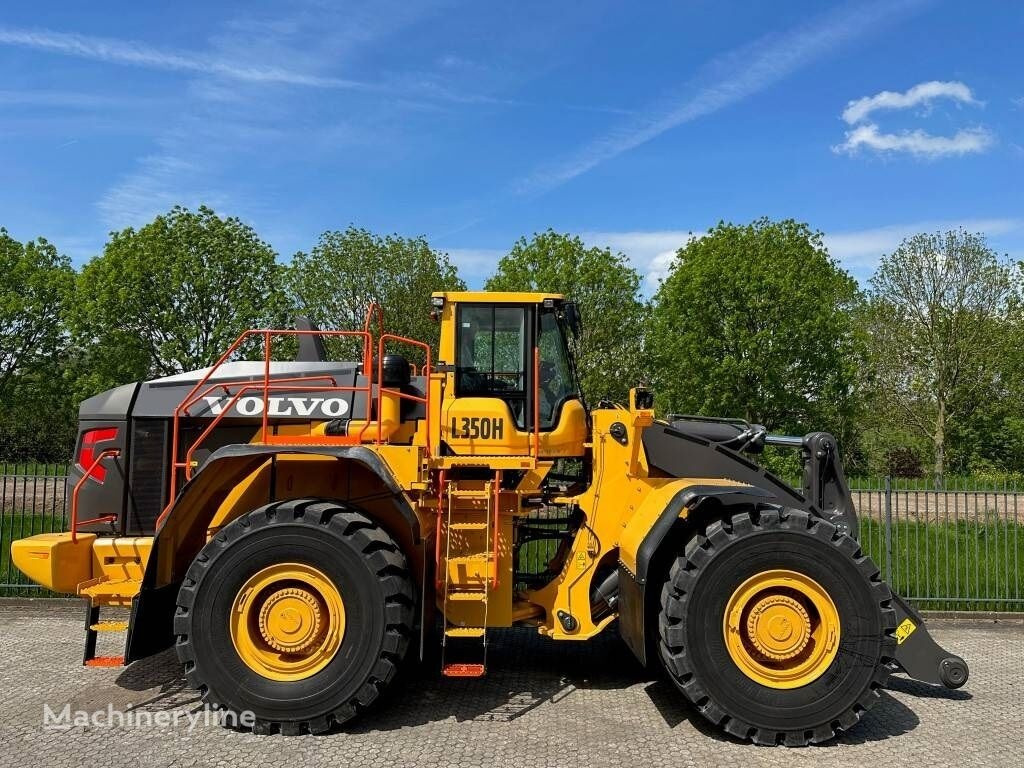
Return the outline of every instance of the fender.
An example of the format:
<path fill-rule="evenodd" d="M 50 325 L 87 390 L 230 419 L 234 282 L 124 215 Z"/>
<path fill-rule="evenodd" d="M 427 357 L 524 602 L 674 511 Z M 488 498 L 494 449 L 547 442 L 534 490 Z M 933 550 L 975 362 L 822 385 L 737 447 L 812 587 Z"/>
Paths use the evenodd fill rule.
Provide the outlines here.
<path fill-rule="evenodd" d="M 778 503 L 778 498 L 763 488 L 722 480 L 714 481 L 681 479 L 669 483 L 649 495 L 627 525 L 620 540 L 618 613 L 620 633 L 627 645 L 642 664 L 647 662 L 646 616 L 658 614 L 649 603 L 659 599 L 659 590 L 646 590 L 651 565 L 663 541 L 678 521 L 693 517 L 707 501 L 712 499 L 723 507 Z"/>
<path fill-rule="evenodd" d="M 332 457 L 340 461 L 352 461 L 377 476 L 390 494 L 390 500 L 409 529 L 414 547 L 423 547 L 418 517 L 387 465 L 377 453 L 363 446 L 273 446 L 237 444 L 223 447 L 214 452 L 186 484 L 155 535 L 140 590 L 133 600 L 126 647 L 125 663 L 156 653 L 173 644 L 172 622 L 178 589 L 192 560 L 206 542 L 207 526 L 217 508 L 230 490 L 272 456 L 285 454 L 306 454 Z"/>

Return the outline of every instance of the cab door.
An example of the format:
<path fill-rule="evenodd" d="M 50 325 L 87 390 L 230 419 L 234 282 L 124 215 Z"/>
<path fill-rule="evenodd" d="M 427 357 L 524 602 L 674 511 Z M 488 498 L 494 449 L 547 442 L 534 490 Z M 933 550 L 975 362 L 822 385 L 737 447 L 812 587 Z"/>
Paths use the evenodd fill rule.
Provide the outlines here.
<path fill-rule="evenodd" d="M 588 424 L 568 350 L 565 324 L 557 308 L 534 305 L 466 304 L 456 307 L 454 394 L 446 397 L 441 428 L 442 438 L 456 455 L 529 456 L 537 427 L 541 457 L 582 456 Z"/>
<path fill-rule="evenodd" d="M 442 425 L 442 438 L 456 455 L 526 455 L 529 451 L 529 434 L 533 409 L 529 366 L 527 362 L 532 344 L 533 306 L 491 304 L 491 305 L 462 304 L 456 307 L 456 346 L 453 396 L 446 397 Z"/>

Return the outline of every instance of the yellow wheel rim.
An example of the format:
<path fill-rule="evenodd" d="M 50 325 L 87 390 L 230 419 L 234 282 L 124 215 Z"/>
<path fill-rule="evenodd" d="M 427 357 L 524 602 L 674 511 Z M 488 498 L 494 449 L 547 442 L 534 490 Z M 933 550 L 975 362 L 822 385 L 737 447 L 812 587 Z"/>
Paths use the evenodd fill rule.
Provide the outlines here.
<path fill-rule="evenodd" d="M 811 683 L 827 670 L 838 652 L 840 633 L 839 614 L 830 596 L 817 582 L 805 575 L 791 570 L 780 569 L 761 572 L 743 582 L 733 593 L 727 604 L 723 623 L 726 646 L 733 661 L 746 676 L 765 686 L 778 689 L 792 689 Z"/>
<path fill-rule="evenodd" d="M 308 678 L 327 665 L 340 647 L 345 631 L 345 609 L 340 593 L 332 581 L 316 568 L 301 563 L 283 563 L 262 569 L 247 580 L 238 591 L 231 608 L 230 631 L 233 644 L 241 660 L 256 673 L 273 680 L 292 681 Z"/>

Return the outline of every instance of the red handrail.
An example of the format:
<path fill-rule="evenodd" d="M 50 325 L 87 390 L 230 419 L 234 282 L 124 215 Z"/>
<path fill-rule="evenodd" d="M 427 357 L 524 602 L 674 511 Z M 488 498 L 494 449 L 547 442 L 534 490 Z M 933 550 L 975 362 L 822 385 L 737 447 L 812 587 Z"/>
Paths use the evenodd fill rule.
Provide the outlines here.
<path fill-rule="evenodd" d="M 443 505 L 446 488 L 446 473 L 444 469 L 441 469 L 438 474 L 438 480 L 437 513 L 435 539 L 435 584 L 439 589 L 442 585 L 442 579 L 440 571 L 441 565 L 441 542 L 442 522 L 444 514 L 444 505 Z"/>
<path fill-rule="evenodd" d="M 378 331 L 383 333 L 384 329 L 384 320 L 382 307 L 377 302 L 372 302 L 368 305 L 363 330 L 366 334 L 371 334 L 371 326 L 373 317 L 376 313 L 378 324 Z M 372 339 L 368 339 L 364 351 L 364 372 L 369 376 L 369 371 L 368 367 L 372 353 Z"/>
<path fill-rule="evenodd" d="M 346 442 L 361 441 L 372 422 L 373 384 L 373 338 L 370 329 L 375 317 L 379 327 L 383 331 L 383 310 L 377 303 L 370 303 L 362 331 L 275 329 L 253 329 L 242 333 L 191 389 L 175 410 L 173 416 L 171 476 L 168 503 L 155 523 L 158 529 L 175 503 L 178 489 L 178 470 L 183 468 L 186 481 L 191 477 L 192 457 L 197 449 L 238 401 L 245 392 L 262 389 L 263 404 L 259 442 L 270 443 L 269 399 L 272 391 L 347 392 L 365 392 L 366 413 L 363 426 L 358 435 L 327 439 Z M 363 351 L 362 371 L 367 383 L 361 386 L 339 386 L 335 377 L 328 374 L 302 376 L 273 379 L 271 374 L 273 336 L 297 336 L 302 335 L 356 337 L 362 339 Z M 210 384 L 209 379 L 247 340 L 256 336 L 262 340 L 264 362 L 261 380 L 244 379 Z M 239 388 L 220 411 L 188 448 L 182 461 L 178 459 L 181 452 L 181 419 L 190 415 L 189 410 L 211 392 L 222 389 L 227 397 L 235 387 Z M 384 348 L 387 341 L 398 342 L 422 348 L 426 359 L 421 373 L 429 378 L 431 367 L 431 350 L 427 343 L 385 332 L 378 341 L 377 382 L 377 445 L 383 441 L 381 412 L 384 390 L 382 386 Z M 425 455 L 431 456 L 431 440 L 430 387 L 428 381 L 424 397 L 388 388 L 389 392 L 399 397 L 424 404 L 426 413 Z M 329 380 L 332 386 L 295 386 L 301 383 Z"/>
<path fill-rule="evenodd" d="M 258 330 L 246 330 L 236 339 L 207 372 L 191 389 L 173 413 L 172 446 L 172 470 L 170 479 L 169 502 L 157 522 L 158 526 L 175 501 L 177 494 L 177 469 L 185 467 L 177 460 L 181 450 L 180 439 L 180 420 L 187 412 L 202 396 L 197 397 L 197 393 L 207 384 L 210 378 L 247 339 L 257 336 L 264 337 L 264 353 L 269 351 L 268 339 L 272 336 L 294 336 L 307 335 L 341 337 L 358 337 L 362 339 L 364 351 L 363 370 L 368 374 L 372 339 L 368 331 L 351 331 L 325 330 L 309 331 L 292 329 Z M 240 381 L 217 383 L 204 391 L 243 384 L 247 386 L 251 385 L 251 381 Z M 266 395 L 270 362 L 270 356 L 265 354 L 263 384 Z M 266 398 L 265 396 L 262 437 L 266 438 L 267 426 Z M 369 413 L 370 388 L 368 387 L 345 388 L 349 390 L 367 390 L 367 418 Z"/>
<path fill-rule="evenodd" d="M 533 416 L 534 438 L 534 457 L 538 462 L 540 458 L 540 405 L 539 396 L 540 386 L 539 382 L 540 376 L 540 352 L 539 347 L 534 347 L 534 390 L 533 394 L 534 410 Z"/>
<path fill-rule="evenodd" d="M 377 396 L 377 444 L 382 443 L 382 423 L 381 412 L 383 396 L 383 364 L 385 345 L 388 340 L 421 348 L 424 352 L 425 361 L 423 371 L 428 380 L 425 387 L 425 396 L 419 396 L 402 392 L 397 389 L 388 388 L 388 391 L 400 398 L 422 403 L 425 408 L 425 432 L 426 436 L 425 445 L 425 455 L 428 459 L 431 455 L 430 442 L 430 397 L 429 374 L 431 367 L 431 352 L 429 344 L 411 338 L 385 333 L 378 339 L 377 380 L 378 387 Z M 360 441 L 369 424 L 369 419 L 360 431 Z"/>
<path fill-rule="evenodd" d="M 496 470 L 494 476 L 494 525 L 493 566 L 493 571 L 492 588 L 496 589 L 499 584 L 499 560 L 500 504 L 501 482 L 501 470 Z"/>
<path fill-rule="evenodd" d="M 100 462 L 109 457 L 116 457 L 120 455 L 120 450 L 115 448 L 109 448 L 100 452 L 89 467 L 85 471 L 81 478 L 76 483 L 72 492 L 70 527 L 71 539 L 73 543 L 77 541 L 77 528 L 79 524 L 83 525 L 101 522 L 111 522 L 117 519 L 117 515 L 107 515 L 78 522 L 78 498 L 81 488 L 90 477 L 93 471 L 99 466 Z"/>

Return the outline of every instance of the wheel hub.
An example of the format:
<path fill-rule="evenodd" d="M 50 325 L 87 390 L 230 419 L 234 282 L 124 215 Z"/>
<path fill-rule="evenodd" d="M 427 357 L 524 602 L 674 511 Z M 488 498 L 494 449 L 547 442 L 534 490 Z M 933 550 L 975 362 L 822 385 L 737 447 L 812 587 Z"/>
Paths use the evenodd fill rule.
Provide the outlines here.
<path fill-rule="evenodd" d="M 306 589 L 296 588 L 285 588 L 272 593 L 264 602 L 259 614 L 259 627 L 262 638 L 270 646 L 284 653 L 301 653 L 310 649 L 317 640 L 322 627 L 320 608 L 316 597 Z"/>
<path fill-rule="evenodd" d="M 792 570 L 775 569 L 761 572 L 749 578 L 736 588 L 726 604 L 723 627 L 726 649 L 739 670 L 751 679 L 769 688 L 790 689 L 809 684 L 825 673 L 838 653 L 840 630 L 840 617 L 832 599 L 822 586 L 806 575 Z"/>
<path fill-rule="evenodd" d="M 768 659 L 781 661 L 794 658 L 807 646 L 811 638 L 811 623 L 807 610 L 795 599 L 786 595 L 776 594 L 759 599 L 751 608 L 746 623 L 747 637 L 756 650 Z"/>
<path fill-rule="evenodd" d="M 324 668 L 336 654 L 345 635 L 346 623 L 345 606 L 338 588 L 324 573 L 303 563 L 282 563 L 264 568 L 251 576 L 239 589 L 233 602 L 229 626 L 232 641 L 239 658 L 249 669 L 266 678 L 282 681 L 293 681 L 307 678 Z"/>

